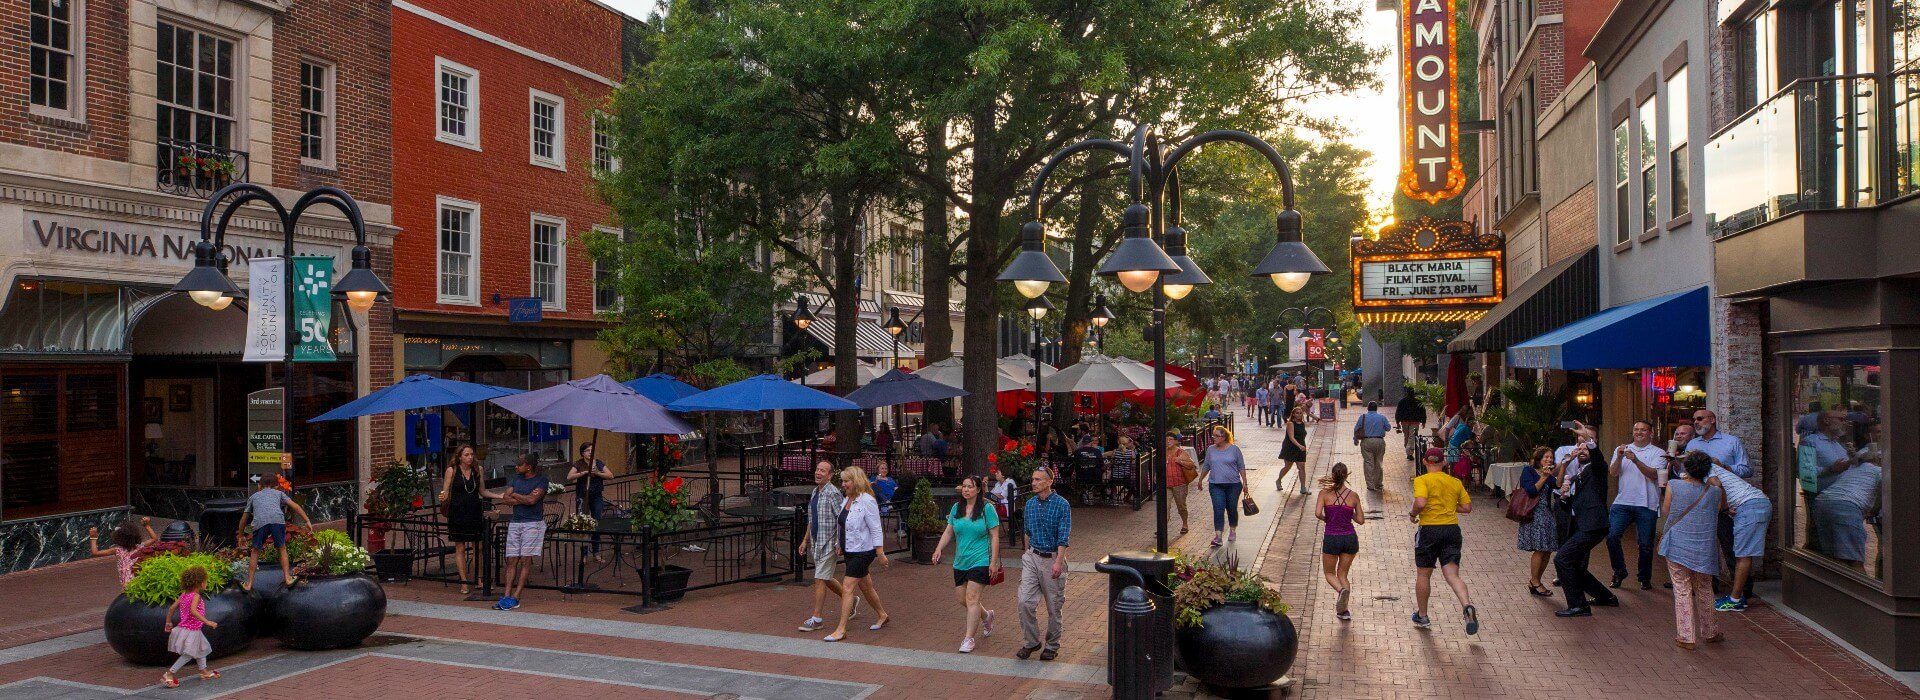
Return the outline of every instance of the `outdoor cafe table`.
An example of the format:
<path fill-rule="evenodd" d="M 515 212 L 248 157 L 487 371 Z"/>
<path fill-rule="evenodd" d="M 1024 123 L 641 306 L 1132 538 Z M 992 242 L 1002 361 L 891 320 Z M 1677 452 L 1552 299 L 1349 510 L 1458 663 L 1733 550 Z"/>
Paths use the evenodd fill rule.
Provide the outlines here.
<path fill-rule="evenodd" d="M 790 516 L 796 509 L 791 507 L 763 504 L 754 504 L 724 509 L 724 514 L 750 520 L 765 520 Z M 783 554 L 773 547 L 773 536 L 771 530 L 762 528 L 755 548 L 742 553 L 740 558 L 744 560 L 756 552 L 765 551 L 775 559 L 785 558 Z"/>
<path fill-rule="evenodd" d="M 778 487 L 773 490 L 776 502 L 791 504 L 796 506 L 804 503 L 811 498 L 815 485 L 794 485 Z"/>

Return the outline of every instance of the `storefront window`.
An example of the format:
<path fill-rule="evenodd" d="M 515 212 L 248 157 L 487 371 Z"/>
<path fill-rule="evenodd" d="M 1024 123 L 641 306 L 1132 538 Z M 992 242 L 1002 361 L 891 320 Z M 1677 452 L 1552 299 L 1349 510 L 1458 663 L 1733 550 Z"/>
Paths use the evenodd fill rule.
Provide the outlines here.
<path fill-rule="evenodd" d="M 0 517 L 9 520 L 118 506 L 125 504 L 126 445 L 123 427 L 123 375 L 119 366 L 26 366 L 0 369 Z"/>
<path fill-rule="evenodd" d="M 1884 576 L 1881 537 L 1886 525 L 1882 513 L 1884 446 L 1880 423 L 1882 372 L 1877 355 L 1794 359 L 1790 364 L 1792 458 L 1795 471 L 1794 546 L 1839 562 L 1874 577 Z"/>

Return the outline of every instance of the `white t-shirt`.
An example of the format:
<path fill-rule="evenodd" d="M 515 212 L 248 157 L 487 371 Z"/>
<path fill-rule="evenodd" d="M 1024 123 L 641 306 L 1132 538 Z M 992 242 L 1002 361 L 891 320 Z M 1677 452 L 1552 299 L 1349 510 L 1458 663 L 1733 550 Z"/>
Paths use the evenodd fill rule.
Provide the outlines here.
<path fill-rule="evenodd" d="M 1631 458 L 1621 454 L 1617 493 L 1614 504 L 1658 509 L 1661 501 L 1660 486 L 1666 482 L 1668 476 L 1667 465 L 1667 456 L 1663 448 L 1650 443 L 1643 447 L 1627 444 L 1624 449 L 1631 452 L 1645 464 L 1657 472 L 1657 477 L 1651 481 L 1645 476 Z"/>
<path fill-rule="evenodd" d="M 990 492 L 998 503 L 1008 503 L 1010 498 L 1016 487 L 1014 482 L 1009 477 L 991 487 Z"/>

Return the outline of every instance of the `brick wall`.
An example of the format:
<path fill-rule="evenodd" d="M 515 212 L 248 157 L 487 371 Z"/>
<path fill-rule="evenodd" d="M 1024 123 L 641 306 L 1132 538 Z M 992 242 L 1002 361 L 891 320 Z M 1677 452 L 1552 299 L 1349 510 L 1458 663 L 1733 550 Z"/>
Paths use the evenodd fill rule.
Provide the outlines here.
<path fill-rule="evenodd" d="M 1580 252 L 1594 245 L 1596 232 L 1596 207 L 1593 187 L 1590 182 L 1548 210 L 1545 241 L 1547 250 L 1542 263 L 1551 263 Z"/>
<path fill-rule="evenodd" d="M 393 346 L 393 308 L 390 302 L 379 302 L 366 315 L 367 350 L 363 359 L 369 376 L 369 392 L 390 386 L 396 379 Z M 396 451 L 396 423 L 400 418 L 382 415 L 368 420 L 369 464 L 374 470 L 389 463 Z M 392 279 L 394 264 L 393 250 L 386 247 L 375 247 L 373 264 L 375 272 L 384 279 Z"/>
<path fill-rule="evenodd" d="M 1711 354 L 1712 364 L 1708 387 L 1709 407 L 1718 415 L 1720 428 L 1742 439 L 1755 470 L 1754 480 L 1761 481 L 1765 431 L 1763 373 L 1765 367 L 1763 305 L 1756 303 L 1736 303 L 1717 297 L 1710 301 Z"/>
<path fill-rule="evenodd" d="M 126 160 L 129 144 L 128 105 L 127 0 L 83 0 L 85 36 L 85 123 L 76 123 L 29 114 L 29 47 L 28 0 L 5 0 L 0 3 L 0 142 L 20 144 L 111 160 Z"/>
<path fill-rule="evenodd" d="M 389 51 L 390 4 L 381 0 L 301 0 L 275 20 L 273 54 L 273 107 L 276 136 L 272 154 L 274 185 L 302 191 L 324 185 L 340 186 L 358 199 L 385 203 L 391 201 L 392 167 L 388 65 Z M 333 66 L 335 151 L 332 169 L 302 165 L 299 153 L 300 61 L 313 60 Z"/>

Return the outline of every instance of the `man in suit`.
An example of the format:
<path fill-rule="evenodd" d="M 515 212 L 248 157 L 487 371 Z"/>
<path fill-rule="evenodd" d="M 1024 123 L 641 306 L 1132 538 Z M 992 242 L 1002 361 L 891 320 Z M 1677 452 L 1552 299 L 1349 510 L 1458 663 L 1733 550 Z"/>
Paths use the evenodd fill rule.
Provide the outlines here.
<path fill-rule="evenodd" d="M 1556 612 L 1556 616 L 1566 618 L 1592 615 L 1590 604 L 1616 608 L 1620 600 L 1589 571 L 1590 552 L 1606 538 L 1609 528 L 1607 492 L 1607 469 L 1597 463 L 1599 451 L 1592 428 L 1576 423 L 1574 445 L 1557 449 L 1555 458 L 1563 477 L 1560 491 L 1563 522 L 1570 522 L 1569 535 L 1555 554 L 1556 571 L 1567 601 L 1567 608 Z"/>

